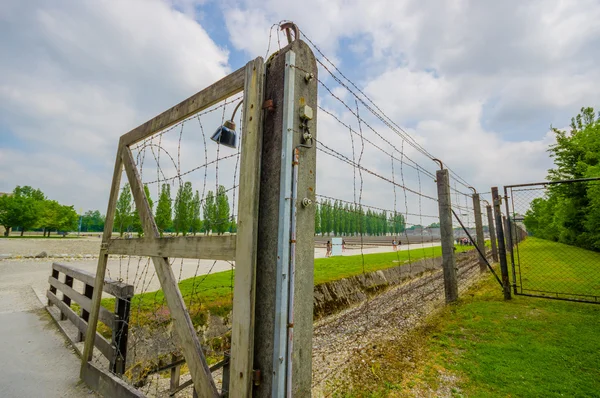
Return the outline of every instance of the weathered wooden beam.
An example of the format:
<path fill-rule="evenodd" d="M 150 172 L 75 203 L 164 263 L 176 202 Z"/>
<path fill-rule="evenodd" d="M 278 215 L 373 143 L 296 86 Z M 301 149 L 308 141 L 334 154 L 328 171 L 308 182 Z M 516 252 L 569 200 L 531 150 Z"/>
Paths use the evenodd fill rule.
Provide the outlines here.
<path fill-rule="evenodd" d="M 96 275 L 89 272 L 62 264 L 57 263 L 53 263 L 51 268 L 82 282 L 87 285 L 94 286 Z M 134 286 L 130 285 L 107 278 L 105 278 L 104 283 L 103 291 L 116 297 L 125 298 L 133 296 L 134 292 Z"/>
<path fill-rule="evenodd" d="M 262 112 L 264 80 L 264 61 L 260 57 L 247 64 L 244 92 L 244 115 L 240 164 L 237 243 L 235 256 L 236 266 L 233 301 L 231 352 L 231 373 L 236 375 L 223 390 L 230 390 L 230 397 L 246 397 L 251 396 L 254 343 L 254 328 L 255 304 L 258 214 L 262 141 Z"/>
<path fill-rule="evenodd" d="M 189 380 L 183 383 L 170 392 L 169 396 L 173 396 L 177 393 L 188 387 L 193 385 L 193 380 Z M 215 364 L 210 367 L 210 371 L 213 372 L 225 366 L 229 361 L 229 359 L 225 359 Z M 231 397 L 235 397 L 236 396 L 230 395 Z"/>
<path fill-rule="evenodd" d="M 81 318 L 69 307 L 57 297 L 54 293 L 47 291 L 46 296 L 51 303 L 57 306 L 61 313 L 65 315 L 68 320 L 75 325 L 80 332 L 85 334 L 88 328 L 88 323 Z M 96 332 L 94 345 L 109 361 L 115 354 L 115 348 L 102 336 L 97 333 Z M 67 336 L 73 345 L 74 347 L 76 342 L 68 335 Z"/>
<path fill-rule="evenodd" d="M 170 265 L 165 257 L 152 257 L 153 263 L 172 317 L 176 332 L 182 347 L 182 351 L 188 365 L 196 391 L 200 397 L 219 397 L 218 391 L 207 364 L 198 338 Z M 160 238 L 159 232 L 149 206 L 133 156 L 129 147 L 123 146 L 121 150 L 121 156 L 140 218 L 144 233 L 148 237 Z"/>
<path fill-rule="evenodd" d="M 156 238 L 148 237 L 136 239 L 111 239 L 108 243 L 108 254 L 115 254 L 137 256 L 183 258 L 204 259 L 234 261 L 236 249 L 236 235 L 226 235 L 224 236 L 200 236 L 170 237 Z"/>
<path fill-rule="evenodd" d="M 244 87 L 245 68 L 241 68 L 236 71 L 162 113 L 127 133 L 121 137 L 121 142 L 127 146 L 132 145 L 155 133 L 167 128 L 191 115 L 209 107 L 233 95 L 242 91 Z"/>
<path fill-rule="evenodd" d="M 48 279 L 49 284 L 59 290 L 66 295 L 76 302 L 82 308 L 89 312 L 92 304 L 92 300 L 63 283 L 54 278 L 51 275 Z M 114 314 L 105 308 L 100 306 L 99 316 L 99 320 L 107 326 L 112 329 L 114 326 Z M 65 303 L 66 308 L 70 307 Z"/>
<path fill-rule="evenodd" d="M 124 381 L 108 372 L 100 369 L 91 362 L 85 362 L 82 377 L 85 383 L 95 391 L 105 397 L 118 398 L 145 398 L 145 395 L 140 391 L 129 385 Z"/>
<path fill-rule="evenodd" d="M 92 302 L 89 318 L 89 326 L 86 333 L 84 351 L 82 357 L 82 363 L 80 371 L 80 377 L 85 380 L 85 374 L 88 368 L 88 362 L 92 360 L 94 344 L 94 337 L 96 333 L 98 318 L 101 306 L 101 301 L 108 258 L 108 254 L 105 249 L 105 243 L 111 238 L 117 201 L 118 197 L 122 171 L 121 153 L 120 155 L 121 144 L 119 144 L 116 157 L 106 216 L 101 248 L 100 250 L 93 293 Z"/>

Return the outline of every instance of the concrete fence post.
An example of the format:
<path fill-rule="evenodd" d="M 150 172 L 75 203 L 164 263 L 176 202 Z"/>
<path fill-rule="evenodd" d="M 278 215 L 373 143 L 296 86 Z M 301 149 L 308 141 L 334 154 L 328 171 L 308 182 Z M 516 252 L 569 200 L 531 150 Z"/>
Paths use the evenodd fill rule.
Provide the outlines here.
<path fill-rule="evenodd" d="M 491 244 L 493 261 L 497 263 L 499 261 L 497 243 L 496 231 L 494 221 L 492 210 L 492 206 L 488 204 L 486 207 L 488 220 L 488 225 Z"/>
<path fill-rule="evenodd" d="M 458 299 L 458 287 L 454 248 L 454 242 L 450 190 L 448 170 L 443 169 L 436 172 L 436 176 L 438 195 L 439 215 L 443 265 L 444 282 L 446 303 L 452 303 Z"/>
<path fill-rule="evenodd" d="M 260 188 L 260 206 L 257 231 L 258 239 L 256 277 L 256 300 L 254 342 L 254 387 L 252 396 L 258 398 L 295 396 L 306 397 L 311 396 L 314 272 L 314 242 L 316 163 L 317 75 L 316 61 L 310 48 L 302 40 L 295 40 L 267 62 L 265 75 L 263 131 Z M 231 373 L 231 381 L 238 376 Z M 293 322 L 288 321 L 293 314 Z"/>
<path fill-rule="evenodd" d="M 509 281 L 507 261 L 505 243 L 505 238 L 503 228 L 503 221 L 500 204 L 501 198 L 498 194 L 498 187 L 492 187 L 492 193 L 498 240 L 498 247 L 500 264 L 504 295 L 505 300 L 511 299 L 510 285 Z"/>
<path fill-rule="evenodd" d="M 476 232 L 476 243 L 481 251 L 485 255 L 486 251 L 484 233 L 483 228 L 481 208 L 480 202 L 480 198 L 478 193 L 474 193 L 472 196 L 473 202 L 475 220 Z M 480 270 L 482 273 L 487 271 L 487 264 L 485 259 L 480 254 L 479 258 L 479 262 Z"/>

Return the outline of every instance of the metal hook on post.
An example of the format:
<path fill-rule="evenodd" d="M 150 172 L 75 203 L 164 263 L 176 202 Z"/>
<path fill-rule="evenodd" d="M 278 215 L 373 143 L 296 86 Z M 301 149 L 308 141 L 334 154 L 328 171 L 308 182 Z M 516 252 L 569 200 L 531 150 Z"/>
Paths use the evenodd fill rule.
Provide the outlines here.
<path fill-rule="evenodd" d="M 435 162 L 437 162 L 439 165 L 441 170 L 444 170 L 444 167 L 442 161 L 436 158 L 431 159 Z"/>
<path fill-rule="evenodd" d="M 299 30 L 295 23 L 288 21 L 289 22 L 282 23 L 280 26 L 280 30 L 285 30 L 288 42 L 289 45 L 293 42 L 291 41 L 297 40 L 299 37 Z M 292 30 L 294 30 L 294 37 L 292 40 L 291 31 Z"/>
<path fill-rule="evenodd" d="M 467 187 L 472 190 L 474 194 L 477 194 L 477 192 L 475 188 L 471 186 Z"/>

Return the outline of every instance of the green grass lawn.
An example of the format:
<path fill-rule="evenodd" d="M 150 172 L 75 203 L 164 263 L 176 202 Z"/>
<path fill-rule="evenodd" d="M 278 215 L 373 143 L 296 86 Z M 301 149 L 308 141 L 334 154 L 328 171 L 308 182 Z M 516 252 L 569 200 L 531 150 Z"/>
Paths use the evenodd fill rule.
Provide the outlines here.
<path fill-rule="evenodd" d="M 504 302 L 499 286 L 491 276 L 463 295 L 458 304 L 447 307 L 405 338 L 376 345 L 377 349 L 368 351 L 362 356 L 358 356 L 351 368 L 354 386 L 338 395 L 346 397 L 409 397 L 432 396 L 477 397 L 600 397 L 600 306 L 594 304 L 578 303 L 520 296 Z M 564 251 L 560 244 L 548 242 L 543 253 L 549 256 L 552 251 Z M 539 250 L 538 242 L 522 245 L 522 250 Z M 371 367 L 365 371 L 365 362 Z"/>
<path fill-rule="evenodd" d="M 536 290 L 564 293 L 561 297 L 571 297 L 575 295 L 585 295 L 600 296 L 600 253 L 582 249 L 572 246 L 532 237 L 528 237 L 525 241 L 521 242 L 515 252 L 515 262 L 520 265 L 523 293 L 532 293 Z M 519 284 L 519 274 L 516 280 Z"/>

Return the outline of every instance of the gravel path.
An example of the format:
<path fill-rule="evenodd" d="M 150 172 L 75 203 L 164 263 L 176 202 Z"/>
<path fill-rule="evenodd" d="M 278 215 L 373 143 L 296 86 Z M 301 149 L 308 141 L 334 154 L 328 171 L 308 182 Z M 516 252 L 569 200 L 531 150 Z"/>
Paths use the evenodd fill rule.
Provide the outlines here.
<path fill-rule="evenodd" d="M 97 237 L 84 237 L 80 238 L 55 238 L 45 239 L 41 238 L 31 239 L 17 239 L 19 238 L 8 239 L 0 238 L 0 255 L 25 256 L 30 255 L 34 256 L 44 251 L 48 254 L 54 254 L 83 255 L 87 254 L 97 256 L 100 250 L 101 238 Z"/>

